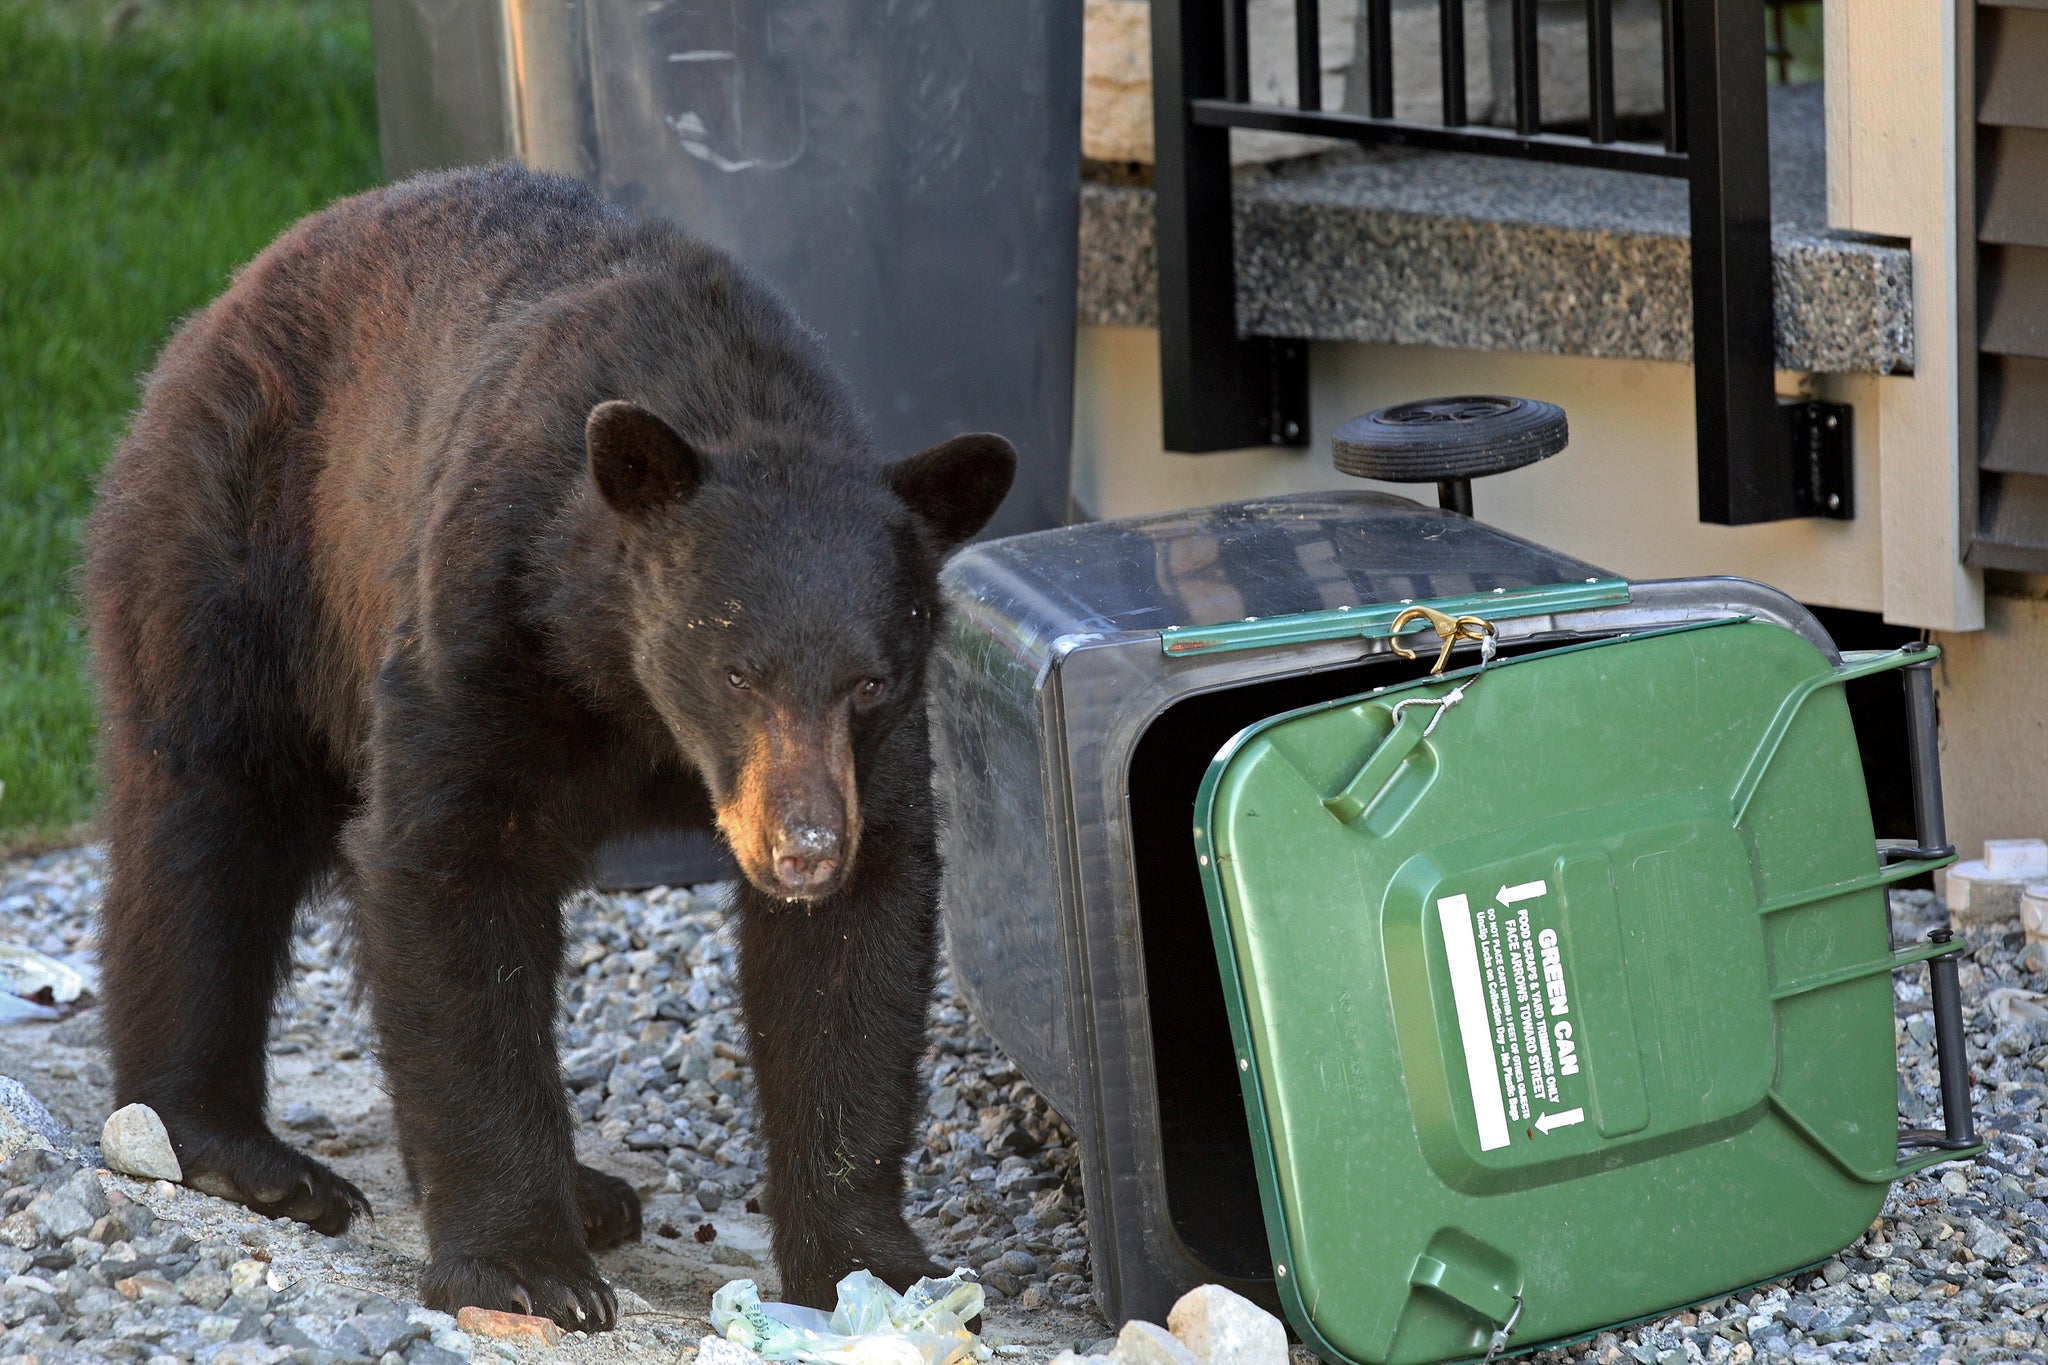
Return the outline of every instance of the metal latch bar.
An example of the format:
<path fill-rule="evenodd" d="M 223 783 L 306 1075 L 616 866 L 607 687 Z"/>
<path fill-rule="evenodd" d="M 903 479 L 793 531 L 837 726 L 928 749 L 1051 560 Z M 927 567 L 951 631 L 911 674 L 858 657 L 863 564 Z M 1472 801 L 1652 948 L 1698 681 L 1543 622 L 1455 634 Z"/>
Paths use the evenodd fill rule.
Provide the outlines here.
<path fill-rule="evenodd" d="M 1631 600 L 1627 581 L 1616 578 L 1594 578 L 1583 582 L 1469 594 L 1420 602 L 1412 600 L 1237 621 L 1208 626 L 1172 626 L 1161 631 L 1162 651 L 1175 657 L 1352 638 L 1389 638 L 1395 620 L 1413 607 L 1424 606 L 1451 617 L 1477 614 L 1493 621 L 1627 604 Z"/>

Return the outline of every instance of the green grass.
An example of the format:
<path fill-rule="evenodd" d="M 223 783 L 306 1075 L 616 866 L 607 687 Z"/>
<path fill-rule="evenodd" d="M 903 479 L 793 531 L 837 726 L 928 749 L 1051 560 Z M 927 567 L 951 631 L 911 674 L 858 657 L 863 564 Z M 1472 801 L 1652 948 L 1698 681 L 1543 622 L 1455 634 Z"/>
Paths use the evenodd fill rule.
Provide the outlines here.
<path fill-rule="evenodd" d="M 362 0 L 154 0 L 113 33 L 106 2 L 0 0 L 0 782 L 0 842 L 18 842 L 91 817 L 93 712 L 73 583 L 92 486 L 136 402 L 138 382 L 179 319 L 205 303 L 278 231 L 308 210 L 375 183 L 379 172 L 367 9 Z"/>

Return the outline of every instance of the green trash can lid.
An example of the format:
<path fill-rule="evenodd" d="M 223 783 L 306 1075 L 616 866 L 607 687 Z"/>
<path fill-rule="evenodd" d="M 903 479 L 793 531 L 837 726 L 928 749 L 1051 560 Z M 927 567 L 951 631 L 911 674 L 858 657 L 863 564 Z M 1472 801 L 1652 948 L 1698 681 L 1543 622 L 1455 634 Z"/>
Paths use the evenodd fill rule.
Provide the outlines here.
<path fill-rule="evenodd" d="M 1329 1360 L 1394 1365 L 1474 1357 L 1512 1317 L 1509 1349 L 1532 1348 L 1715 1296 L 1828 1257 L 1866 1228 L 1898 1173 L 1889 935 L 1878 859 L 1857 747 L 1835 669 L 1798 634 L 1757 621 L 1737 621 L 1555 650 L 1278 717 L 1236 736 L 1213 763 L 1196 800 L 1196 837 L 1280 1295 L 1297 1332 Z"/>

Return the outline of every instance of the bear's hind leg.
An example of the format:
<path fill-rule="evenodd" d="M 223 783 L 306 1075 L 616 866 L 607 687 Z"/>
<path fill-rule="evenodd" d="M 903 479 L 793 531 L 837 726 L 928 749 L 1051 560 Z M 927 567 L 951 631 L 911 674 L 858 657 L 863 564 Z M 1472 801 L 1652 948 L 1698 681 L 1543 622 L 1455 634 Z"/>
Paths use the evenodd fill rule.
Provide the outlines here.
<path fill-rule="evenodd" d="M 266 1124 L 268 1030 L 275 996 L 288 971 L 291 932 L 298 904 L 331 855 L 340 801 L 316 775 L 290 783 L 280 763 L 261 779 L 188 760 L 174 766 L 144 745 L 113 755 L 104 819 L 109 838 L 110 875 L 98 933 L 102 988 L 117 1104 L 146 1103 L 163 1119 L 189 1186 L 246 1204 L 266 1216 L 289 1217 L 335 1235 L 369 1207 L 358 1187 L 278 1139 Z"/>

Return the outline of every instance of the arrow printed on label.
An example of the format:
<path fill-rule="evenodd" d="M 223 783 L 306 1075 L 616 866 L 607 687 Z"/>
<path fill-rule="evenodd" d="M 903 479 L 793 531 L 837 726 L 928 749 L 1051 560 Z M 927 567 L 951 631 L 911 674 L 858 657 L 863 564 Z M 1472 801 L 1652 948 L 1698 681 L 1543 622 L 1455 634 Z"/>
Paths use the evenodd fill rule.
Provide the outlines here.
<path fill-rule="evenodd" d="M 1502 906 L 1512 906 L 1521 901 L 1537 898 L 1547 894 L 1547 884 L 1542 879 L 1511 886 L 1504 885 L 1496 895 Z"/>
<path fill-rule="evenodd" d="M 1539 1116 L 1534 1125 L 1536 1129 L 1547 1134 L 1556 1129 L 1579 1124 L 1584 1120 L 1584 1108 L 1575 1108 L 1555 1114 L 1546 1114 Z"/>

